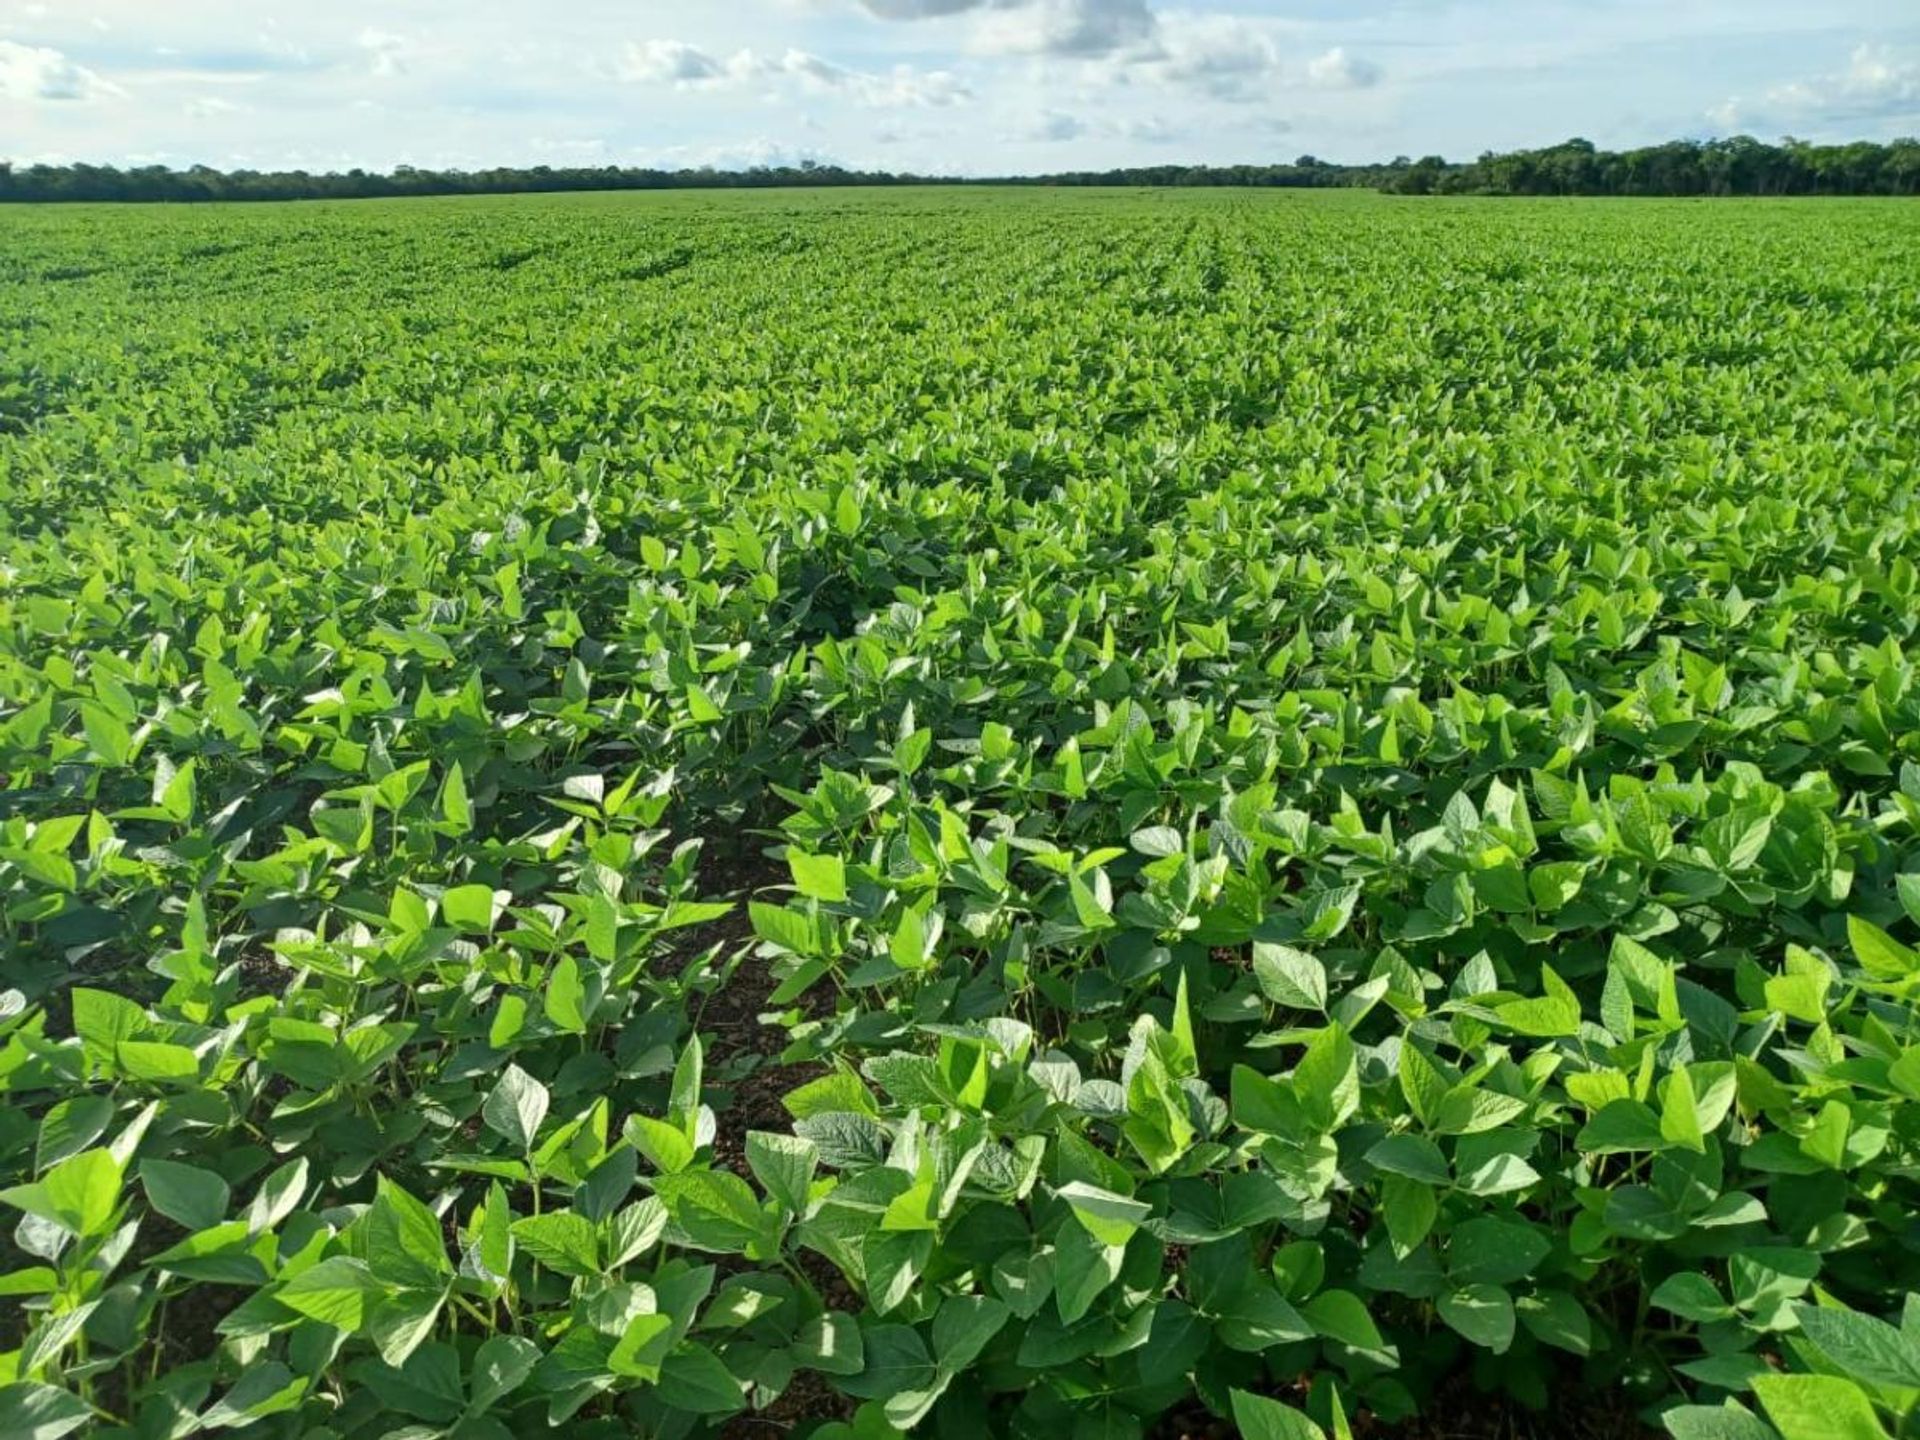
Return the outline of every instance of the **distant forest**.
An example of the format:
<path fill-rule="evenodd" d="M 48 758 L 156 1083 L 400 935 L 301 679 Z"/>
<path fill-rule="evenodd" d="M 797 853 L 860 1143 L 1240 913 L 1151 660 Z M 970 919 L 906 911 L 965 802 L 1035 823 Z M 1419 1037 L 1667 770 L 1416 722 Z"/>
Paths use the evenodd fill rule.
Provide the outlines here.
<path fill-rule="evenodd" d="M 1603 151 L 1581 138 L 1543 149 L 1484 154 L 1472 162 L 1402 157 L 1383 164 L 1343 165 L 1304 155 L 1287 164 L 1173 165 L 977 179 L 856 170 L 816 163 L 736 170 L 605 167 L 434 171 L 403 166 L 386 175 L 357 169 L 342 173 L 220 171 L 208 168 L 0 165 L 0 202 L 165 202 L 262 201 L 585 191 L 926 185 L 1356 187 L 1409 195 L 1670 196 L 1920 195 L 1920 139 L 1816 145 L 1790 138 L 1773 145 L 1744 136 L 1708 141 L 1677 141 L 1625 151 Z"/>

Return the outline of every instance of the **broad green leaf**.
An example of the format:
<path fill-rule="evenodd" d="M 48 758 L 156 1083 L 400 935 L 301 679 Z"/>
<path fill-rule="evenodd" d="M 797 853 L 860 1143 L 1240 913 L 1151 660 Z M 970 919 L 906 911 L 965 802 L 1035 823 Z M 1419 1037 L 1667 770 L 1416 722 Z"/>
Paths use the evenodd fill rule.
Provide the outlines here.
<path fill-rule="evenodd" d="M 1277 1401 L 1236 1389 L 1231 1392 L 1231 1404 L 1234 1422 L 1243 1440 L 1325 1440 L 1324 1432 L 1305 1414 Z"/>
<path fill-rule="evenodd" d="M 1849 1310 L 1822 1306 L 1800 1305 L 1793 1307 L 1803 1333 L 1825 1355 L 1849 1375 L 1872 1384 L 1920 1390 L 1920 1335 L 1909 1333 L 1883 1321 Z"/>
<path fill-rule="evenodd" d="M 544 996 L 544 1010 L 549 1021 L 558 1029 L 566 1033 L 584 1035 L 587 1030 L 587 1017 L 585 1011 L 585 991 L 578 962 L 571 956 L 564 956 L 553 968 L 548 978 Z"/>
<path fill-rule="evenodd" d="M 1257 941 L 1253 948 L 1254 971 L 1261 989 L 1274 1004 L 1294 1009 L 1325 1012 L 1327 1008 L 1328 985 L 1325 967 L 1317 957 L 1285 945 Z"/>
<path fill-rule="evenodd" d="M 1887 1431 L 1881 1424 L 1867 1395 L 1851 1381 L 1837 1376 L 1792 1374 L 1756 1376 L 1751 1384 L 1769 1420 L 1785 1440 L 1887 1440 Z"/>
<path fill-rule="evenodd" d="M 1474 1284 L 1441 1295 L 1437 1306 L 1440 1316 L 1450 1327 L 1475 1344 L 1503 1355 L 1511 1345 L 1515 1333 L 1516 1315 L 1512 1300 L 1505 1290 L 1491 1284 Z"/>
<path fill-rule="evenodd" d="M 306 1317 L 352 1334 L 365 1325 L 372 1307 L 386 1292 L 387 1288 L 364 1261 L 346 1256 L 333 1256 L 305 1269 L 281 1286 L 275 1297 L 282 1305 Z"/>
<path fill-rule="evenodd" d="M 12 1440 L 56 1440 L 89 1424 L 93 1417 L 91 1406 L 77 1396 L 51 1385 L 20 1381 L 0 1387 L 0 1433 Z"/>
<path fill-rule="evenodd" d="M 1683 1405 L 1667 1410 L 1661 1417 L 1662 1423 L 1674 1440 L 1779 1440 L 1778 1433 L 1743 1407 L 1730 1400 L 1719 1406 Z"/>
<path fill-rule="evenodd" d="M 482 1116 L 487 1126 L 524 1154 L 532 1151 L 535 1139 L 548 1112 L 550 1098 L 546 1087 L 515 1064 L 509 1063 L 483 1103 Z"/>
<path fill-rule="evenodd" d="M 191 1231 L 205 1230 L 225 1219 L 231 1196 L 227 1182 L 214 1171 L 154 1158 L 141 1161 L 139 1171 L 142 1186 L 153 1209 Z"/>
<path fill-rule="evenodd" d="M 696 1415 L 725 1414 L 744 1408 L 746 1402 L 742 1385 L 712 1351 L 698 1344 L 686 1343 L 668 1355 L 661 1367 L 657 1390 L 660 1401 L 674 1410 Z"/>
<path fill-rule="evenodd" d="M 804 897 L 827 902 L 842 902 L 848 898 L 844 864 L 840 858 L 829 855 L 816 855 L 790 849 L 787 858 L 795 886 Z"/>

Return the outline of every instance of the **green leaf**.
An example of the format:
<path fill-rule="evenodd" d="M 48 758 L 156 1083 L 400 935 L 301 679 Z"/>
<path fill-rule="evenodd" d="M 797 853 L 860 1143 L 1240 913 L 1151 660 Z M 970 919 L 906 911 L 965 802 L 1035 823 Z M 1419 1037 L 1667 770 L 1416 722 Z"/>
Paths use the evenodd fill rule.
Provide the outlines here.
<path fill-rule="evenodd" d="M 836 856 L 810 854 L 789 847 L 787 859 L 795 886 L 802 895 L 822 902 L 842 902 L 848 899 L 844 862 Z"/>
<path fill-rule="evenodd" d="M 297 1157 L 272 1171 L 261 1184 L 249 1206 L 247 1222 L 249 1233 L 257 1235 L 278 1225 L 294 1211 L 305 1191 L 309 1169 L 306 1157 Z"/>
<path fill-rule="evenodd" d="M 1448 1135 L 1472 1135 L 1501 1127 L 1516 1119 L 1528 1109 L 1528 1102 L 1520 1098 L 1465 1086 L 1449 1089 L 1439 1102 L 1432 1121 L 1432 1128 L 1437 1133 Z"/>
<path fill-rule="evenodd" d="M 820 945 L 813 918 L 799 911 L 780 906 L 755 901 L 748 904 L 749 918 L 756 937 L 797 957 L 815 955 Z"/>
<path fill-rule="evenodd" d="M 1187 840 L 1181 831 L 1169 826 L 1155 826 L 1137 830 L 1130 836 L 1130 845 L 1137 853 L 1153 858 L 1162 858 L 1185 853 Z"/>
<path fill-rule="evenodd" d="M 1061 1322 L 1070 1326 L 1083 1318 L 1099 1295 L 1119 1278 L 1125 1255 L 1124 1247 L 1108 1245 L 1094 1237 L 1083 1225 L 1061 1227 L 1055 1242 L 1054 1267 L 1055 1300 Z"/>
<path fill-rule="evenodd" d="M 1300 1309 L 1318 1334 L 1358 1350 L 1379 1351 L 1385 1343 L 1360 1297 L 1349 1291 L 1334 1289 L 1321 1292 L 1301 1304 Z"/>
<path fill-rule="evenodd" d="M 745 1407 L 744 1388 L 714 1353 L 701 1345 L 688 1342 L 668 1355 L 662 1366 L 656 1393 L 661 1403 L 675 1410 L 696 1415 L 732 1413 Z"/>
<path fill-rule="evenodd" d="M 1545 997 L 1504 1002 L 1494 1007 L 1494 1012 L 1502 1024 L 1524 1036 L 1550 1038 L 1578 1034 L 1581 1018 L 1577 997 L 1552 968 L 1542 965 L 1542 977 L 1547 993 Z"/>
<path fill-rule="evenodd" d="M 1504 1354 L 1511 1345 L 1515 1333 L 1516 1315 L 1512 1300 L 1505 1290 L 1491 1284 L 1475 1284 L 1441 1295 L 1437 1306 L 1441 1319 L 1468 1340 L 1498 1354 Z"/>
<path fill-rule="evenodd" d="M 239 1381 L 218 1401 L 202 1413 L 199 1422 L 201 1428 L 212 1430 L 251 1426 L 262 1419 L 296 1409 L 305 1396 L 308 1388 L 306 1379 L 295 1375 L 283 1364 L 270 1361 L 249 1368 Z"/>
<path fill-rule="evenodd" d="M 1696 1272 L 1681 1272 L 1666 1278 L 1653 1292 L 1649 1299 L 1649 1304 L 1698 1323 L 1710 1323 L 1732 1317 L 1734 1312 L 1708 1277 Z"/>
<path fill-rule="evenodd" d="M 1683 1405 L 1667 1410 L 1661 1417 L 1662 1423 L 1674 1440 L 1780 1440 L 1776 1431 L 1730 1399 L 1723 1406 Z"/>
<path fill-rule="evenodd" d="M 1271 1399 L 1236 1389 L 1229 1393 L 1234 1422 L 1243 1440 L 1325 1440 L 1324 1432 L 1304 1413 Z"/>
<path fill-rule="evenodd" d="M 364 1217 L 366 1240 L 365 1258 L 374 1274 L 388 1284 L 433 1289 L 454 1273 L 444 1243 L 440 1220 L 422 1202 L 384 1176 L 380 1176 L 375 1200 Z"/>
<path fill-rule="evenodd" d="M 123 996 L 84 987 L 75 987 L 71 993 L 73 1031 L 83 1041 L 83 1049 L 91 1067 L 97 1072 L 111 1074 L 117 1069 L 119 1044 L 144 1032 L 149 1024 L 145 1010 Z"/>
<path fill-rule="evenodd" d="M 932 1326 L 933 1352 L 941 1372 L 954 1375 L 964 1372 L 1006 1323 L 1011 1313 L 1004 1303 L 991 1297 L 952 1295 L 941 1302 Z"/>
<path fill-rule="evenodd" d="M 1920 1390 L 1920 1335 L 1912 1334 L 1877 1319 L 1846 1309 L 1802 1304 L 1793 1307 L 1804 1334 L 1822 1353 L 1852 1376 L 1872 1384 Z"/>
<path fill-rule="evenodd" d="M 323 1260 L 294 1276 L 279 1289 L 274 1298 L 291 1310 L 350 1334 L 365 1326 L 372 1305 L 386 1293 L 386 1288 L 365 1262 L 352 1257 L 336 1256 Z"/>
<path fill-rule="evenodd" d="M 147 1083 L 193 1085 L 199 1081 L 199 1063 L 193 1051 L 185 1046 L 162 1042 L 122 1040 L 116 1048 L 117 1068 L 126 1078 Z"/>
<path fill-rule="evenodd" d="M 790 1214 L 803 1216 L 809 1207 L 811 1186 L 818 1158 L 817 1146 L 802 1137 L 751 1130 L 747 1136 L 745 1149 L 748 1165 L 766 1192 Z"/>
<path fill-rule="evenodd" d="M 1344 1028 L 1335 1021 L 1319 1031 L 1310 1042 L 1294 1073 L 1294 1086 L 1302 1108 L 1310 1121 L 1322 1132 L 1331 1132 L 1358 1110 L 1360 1093 L 1353 1046 Z"/>
<path fill-rule="evenodd" d="M 665 1314 L 649 1312 L 632 1315 L 607 1358 L 606 1368 L 614 1374 L 638 1379 L 650 1384 L 657 1383 L 663 1365 L 675 1342 L 673 1317 Z"/>
<path fill-rule="evenodd" d="M 690 717 L 698 724 L 712 724 L 724 721 L 725 713 L 701 685 L 690 683 L 686 686 L 685 693 Z"/>
<path fill-rule="evenodd" d="M 791 1344 L 791 1354 L 796 1364 L 825 1373 L 844 1376 L 862 1373 L 865 1366 L 864 1345 L 859 1327 L 852 1317 L 844 1313 L 829 1311 L 801 1323 Z"/>
<path fill-rule="evenodd" d="M 664 1174 L 678 1173 L 691 1165 L 697 1152 L 693 1143 L 680 1127 L 651 1117 L 636 1114 L 628 1117 L 622 1133 L 631 1145 L 648 1159 L 654 1169 Z"/>
<path fill-rule="evenodd" d="M 1850 1380 L 1827 1375 L 1756 1375 L 1751 1384 L 1769 1419 L 1785 1440 L 1889 1440 L 1866 1394 Z"/>
<path fill-rule="evenodd" d="M 1679 1065 L 1670 1073 L 1664 1085 L 1659 1131 L 1664 1140 L 1701 1154 L 1705 1154 L 1705 1139 L 1698 1123 L 1696 1095 L 1687 1066 Z"/>
<path fill-rule="evenodd" d="M 1591 1321 L 1584 1307 L 1571 1295 L 1561 1291 L 1543 1290 L 1534 1295 L 1520 1298 L 1515 1303 L 1516 1314 L 1522 1325 L 1540 1342 L 1584 1357 L 1590 1353 L 1592 1342 Z"/>
<path fill-rule="evenodd" d="M 1454 1227 L 1447 1252 L 1448 1273 L 1458 1285 L 1489 1284 L 1499 1286 L 1511 1284 L 1530 1274 L 1551 1251 L 1551 1243 L 1539 1229 L 1520 1220 L 1490 1214 L 1465 1221 Z"/>
<path fill-rule="evenodd" d="M 421 1345 L 397 1367 L 383 1360 L 362 1362 L 352 1367 L 353 1378 L 366 1386 L 389 1409 L 443 1426 L 463 1414 L 466 1396 L 461 1380 L 459 1352 L 446 1343 Z"/>
<path fill-rule="evenodd" d="M 1397 1175 L 1388 1175 L 1383 1182 L 1381 1208 L 1393 1249 L 1397 1255 L 1404 1257 L 1422 1242 L 1431 1231 L 1438 1214 L 1438 1198 L 1434 1189 L 1426 1184 Z"/>
<path fill-rule="evenodd" d="M 0 1386 L 0 1434 L 11 1440 L 55 1440 L 88 1424 L 93 1418 L 91 1407 L 77 1396 L 50 1385 L 26 1382 Z"/>
<path fill-rule="evenodd" d="M 880 1230 L 890 1232 L 920 1231 L 933 1232 L 940 1228 L 939 1197 L 932 1175 L 928 1175 L 912 1184 L 889 1202 L 880 1220 Z"/>
<path fill-rule="evenodd" d="M 1881 928 L 1857 916 L 1849 915 L 1847 920 L 1848 940 L 1863 968 L 1870 974 L 1880 979 L 1901 980 L 1920 972 L 1920 953 L 1896 940 Z"/>
<path fill-rule="evenodd" d="M 1576 1147 L 1584 1153 L 1598 1155 L 1622 1152 L 1651 1151 L 1664 1148 L 1666 1141 L 1661 1120 L 1645 1103 L 1630 1099 L 1617 1099 L 1609 1102 L 1592 1117 L 1576 1138 Z"/>
<path fill-rule="evenodd" d="M 494 1335 L 483 1341 L 474 1355 L 467 1411 L 471 1414 L 485 1414 L 501 1400 L 512 1394 L 530 1377 L 540 1358 L 539 1348 L 531 1341 L 518 1336 Z"/>
<path fill-rule="evenodd" d="M 697 1136 L 704 1072 L 704 1045 L 696 1032 L 689 1035 L 677 1058 L 671 1080 L 668 1103 L 668 1117 L 691 1141 Z"/>
<path fill-rule="evenodd" d="M 851 486 L 840 489 L 835 499 L 835 528 L 844 536 L 852 537 L 859 532 L 863 518 L 862 508 Z"/>
<path fill-rule="evenodd" d="M 445 1299 L 445 1291 L 401 1289 L 390 1293 L 377 1300 L 367 1318 L 366 1332 L 384 1361 L 394 1367 L 403 1367 L 430 1337 Z"/>
<path fill-rule="evenodd" d="M 865 1329 L 863 1335 L 865 1363 L 858 1375 L 848 1375 L 838 1381 L 838 1388 L 858 1398 L 883 1400 L 898 1395 L 924 1389 L 934 1381 L 935 1370 L 922 1338 L 913 1327 L 899 1324 L 881 1324 Z"/>
<path fill-rule="evenodd" d="M 47 1111 L 40 1122 L 34 1157 L 35 1171 L 45 1170 L 82 1151 L 103 1135 L 113 1120 L 115 1108 L 112 1100 L 103 1095 L 81 1095 L 54 1103 Z"/>
<path fill-rule="evenodd" d="M 1125 1246 L 1139 1227 L 1152 1213 L 1152 1206 L 1083 1182 L 1077 1181 L 1057 1189 L 1056 1195 L 1069 1205 L 1077 1219 L 1096 1240 L 1107 1246 Z"/>
<path fill-rule="evenodd" d="M 1452 1177 L 1446 1158 L 1438 1146 L 1422 1136 L 1410 1133 L 1386 1136 L 1366 1153 L 1366 1162 L 1378 1170 L 1443 1187 L 1451 1183 Z"/>
<path fill-rule="evenodd" d="M 1327 1008 L 1328 984 L 1325 966 L 1316 956 L 1285 945 L 1257 941 L 1253 947 L 1253 962 L 1256 979 L 1262 991 L 1276 1004 L 1292 1009 L 1325 1012 Z"/>
<path fill-rule="evenodd" d="M 107 1149 L 92 1149 L 73 1156 L 51 1169 L 39 1182 L 0 1192 L 0 1200 L 49 1222 L 83 1239 L 103 1235 L 113 1222 L 122 1186 L 122 1166 Z"/>
<path fill-rule="evenodd" d="M 487 1127 L 503 1137 L 524 1154 L 532 1151 L 535 1139 L 548 1111 L 550 1100 L 546 1087 L 515 1064 L 509 1063 L 483 1104 L 482 1117 Z"/>
<path fill-rule="evenodd" d="M 621 1143 L 608 1152 L 590 1171 L 574 1192 L 573 1208 L 591 1221 L 598 1223 L 612 1217 L 631 1191 L 637 1177 L 639 1158 L 633 1147 Z"/>
<path fill-rule="evenodd" d="M 1403 1095 L 1411 1112 L 1421 1124 L 1430 1126 L 1436 1123 L 1443 1101 L 1449 1093 L 1448 1081 L 1431 1059 L 1409 1040 L 1400 1046 L 1397 1075 Z"/>
<path fill-rule="evenodd" d="M 441 914 L 448 924 L 465 932 L 490 933 L 499 915 L 496 892 L 489 886 L 476 884 L 457 887 L 445 891 L 441 898 Z"/>
<path fill-rule="evenodd" d="M 140 1179 L 149 1203 L 156 1211 L 191 1231 L 208 1229 L 224 1220 L 231 1198 L 230 1188 L 225 1180 L 213 1171 L 155 1158 L 143 1160 L 140 1166 Z"/>
<path fill-rule="evenodd" d="M 512 1223 L 514 1241 L 548 1269 L 567 1276 L 582 1277 L 598 1274 L 600 1269 L 597 1231 L 591 1221 L 569 1209 L 520 1218 Z"/>
<path fill-rule="evenodd" d="M 768 1221 L 747 1182 L 725 1171 L 685 1171 L 657 1178 L 654 1187 L 674 1220 L 694 1247 L 722 1253 L 755 1253 L 767 1233 Z"/>
<path fill-rule="evenodd" d="M 583 1035 L 587 1032 L 587 1017 L 584 1009 L 585 991 L 578 962 L 571 956 L 564 956 L 553 968 L 548 978 L 544 998 L 544 1007 L 548 1020 L 563 1033 Z"/>

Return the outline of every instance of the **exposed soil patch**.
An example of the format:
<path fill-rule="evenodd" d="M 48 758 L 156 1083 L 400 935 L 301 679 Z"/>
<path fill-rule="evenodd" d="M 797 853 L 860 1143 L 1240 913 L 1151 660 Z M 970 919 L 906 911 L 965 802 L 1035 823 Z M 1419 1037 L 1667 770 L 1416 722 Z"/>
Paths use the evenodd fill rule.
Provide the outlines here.
<path fill-rule="evenodd" d="M 710 1075 L 728 1075 L 726 1104 L 717 1108 L 716 1165 L 745 1174 L 745 1136 L 752 1130 L 789 1131 L 792 1122 L 780 1100 L 786 1093 L 826 1072 L 819 1064 L 782 1064 L 778 1058 L 787 1043 L 783 1029 L 762 1019 L 773 1008 L 770 998 L 778 983 L 764 959 L 748 952 L 719 991 L 706 999 L 697 1018 Z M 758 894 L 789 880 L 785 867 L 757 853 L 716 857 L 704 873 L 703 891 L 734 900 L 736 909 L 715 922 L 688 930 L 677 949 L 688 956 L 717 944 L 739 949 L 751 948 L 754 936 L 746 905 Z"/>
<path fill-rule="evenodd" d="M 778 1057 L 788 1041 L 783 1028 L 762 1018 L 775 1008 L 770 998 L 778 983 L 764 959 L 748 953 L 718 992 L 706 1000 L 697 1020 L 710 1075 L 739 1076 L 722 1082 L 727 1098 L 716 1110 L 715 1165 L 746 1175 L 745 1142 L 750 1131 L 791 1132 L 791 1118 L 781 1101 L 785 1094 L 827 1071 L 818 1063 L 783 1064 Z M 790 879 L 785 866 L 754 852 L 713 856 L 703 870 L 703 894 L 735 901 L 735 909 L 720 920 L 685 932 L 677 949 L 688 957 L 716 944 L 745 949 L 754 943 L 747 902 Z M 732 1416 L 718 1432 L 728 1440 L 765 1440 L 826 1421 L 850 1419 L 858 1403 L 834 1390 L 819 1373 L 801 1370 L 768 1409 Z M 865 1305 L 835 1265 L 816 1252 L 800 1250 L 793 1260 L 829 1309 L 857 1315 Z"/>

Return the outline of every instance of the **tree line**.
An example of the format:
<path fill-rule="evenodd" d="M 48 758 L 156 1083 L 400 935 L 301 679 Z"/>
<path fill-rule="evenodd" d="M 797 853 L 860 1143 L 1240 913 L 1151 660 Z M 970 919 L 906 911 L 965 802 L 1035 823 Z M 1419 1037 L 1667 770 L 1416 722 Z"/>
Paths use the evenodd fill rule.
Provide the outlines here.
<path fill-rule="evenodd" d="M 190 202 L 376 198 L 583 191 L 923 185 L 1357 187 L 1408 195 L 1758 196 L 1920 194 L 1920 139 L 1816 145 L 1788 137 L 1777 145 L 1741 136 L 1708 141 L 1681 140 L 1625 151 L 1605 151 L 1580 138 L 1547 148 L 1484 154 L 1472 162 L 1402 156 L 1380 164 L 1340 164 L 1304 154 L 1288 164 L 1172 165 L 965 179 L 908 173 L 856 170 L 816 162 L 742 169 L 663 169 L 608 166 L 433 170 L 402 166 L 387 174 L 356 169 L 341 173 L 96 166 L 0 165 L 0 202 Z"/>

